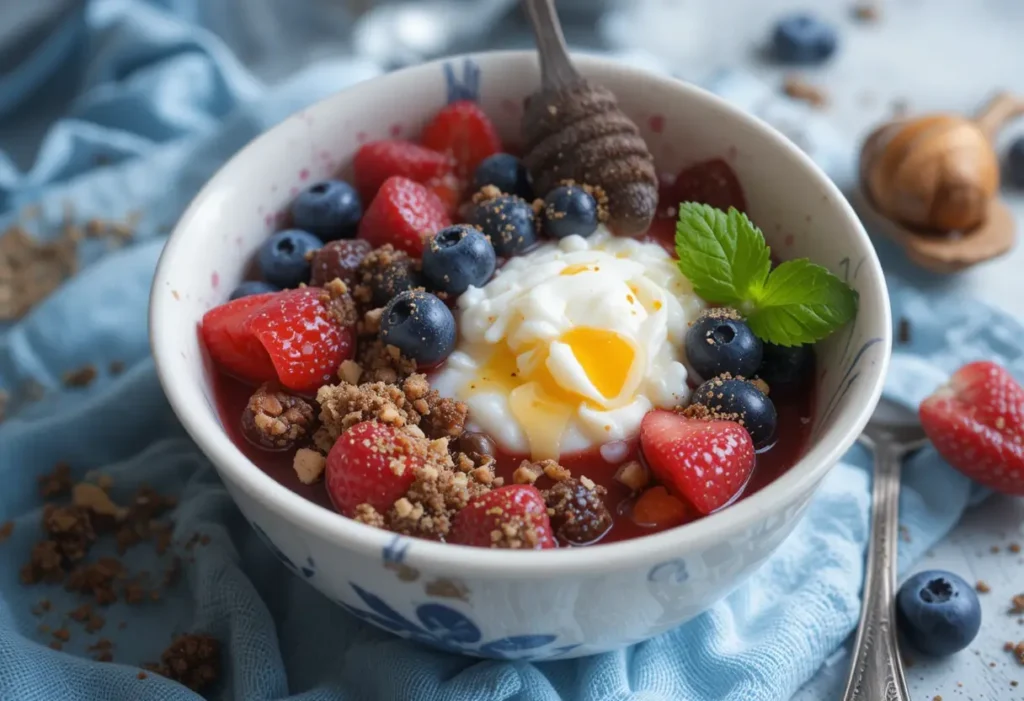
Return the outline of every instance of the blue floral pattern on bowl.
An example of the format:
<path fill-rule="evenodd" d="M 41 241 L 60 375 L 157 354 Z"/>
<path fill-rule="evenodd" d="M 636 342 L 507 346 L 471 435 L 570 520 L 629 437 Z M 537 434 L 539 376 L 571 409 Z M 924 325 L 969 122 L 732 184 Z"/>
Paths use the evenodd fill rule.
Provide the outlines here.
<path fill-rule="evenodd" d="M 412 621 L 396 611 L 379 597 L 350 582 L 352 588 L 365 605 L 366 609 L 357 608 L 342 601 L 337 602 L 344 608 L 357 617 L 406 638 L 451 652 L 466 653 L 502 659 L 530 660 L 536 658 L 545 658 L 566 653 L 576 648 L 577 644 L 551 648 L 558 638 L 554 634 L 532 634 L 512 636 L 484 642 L 479 627 L 463 613 L 447 605 L 433 602 L 421 604 L 415 610 L 417 621 Z"/>

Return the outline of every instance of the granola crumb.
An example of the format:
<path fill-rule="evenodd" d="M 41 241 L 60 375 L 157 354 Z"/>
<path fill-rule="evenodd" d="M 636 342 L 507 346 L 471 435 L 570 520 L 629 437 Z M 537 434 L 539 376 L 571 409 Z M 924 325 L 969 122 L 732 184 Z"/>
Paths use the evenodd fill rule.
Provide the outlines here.
<path fill-rule="evenodd" d="M 804 101 L 815 108 L 824 108 L 828 103 L 828 96 L 822 89 L 814 85 L 795 75 L 791 75 L 784 78 L 783 88 L 783 92 L 788 96 L 796 100 Z"/>
<path fill-rule="evenodd" d="M 52 631 L 52 636 L 56 639 L 62 642 L 68 642 L 71 636 L 69 630 L 63 627 Z"/>
<path fill-rule="evenodd" d="M 127 514 L 128 510 L 115 504 L 104 489 L 100 485 L 81 482 L 72 487 L 72 504 L 93 513 L 98 516 L 107 516 L 119 520 L 123 519 Z"/>
<path fill-rule="evenodd" d="M 39 490 L 40 494 L 43 499 L 52 499 L 70 494 L 72 485 L 70 466 L 64 462 L 59 462 L 54 465 L 53 471 L 38 478 Z"/>
<path fill-rule="evenodd" d="M 306 448 L 299 448 L 296 453 L 293 459 L 293 468 L 300 481 L 304 484 L 308 485 L 316 482 L 322 477 L 326 464 L 325 457 L 320 453 L 314 450 Z"/>
<path fill-rule="evenodd" d="M 20 580 L 23 584 L 31 585 L 43 582 L 50 583 L 58 583 L 64 579 L 65 573 L 63 566 L 63 559 L 56 542 L 48 540 L 37 542 L 31 552 L 29 561 L 23 565 L 20 571 Z"/>
<path fill-rule="evenodd" d="M 911 325 L 909 320 L 905 318 L 900 318 L 897 333 L 897 340 L 900 345 L 905 345 L 910 343 L 912 339 L 911 332 Z"/>
<path fill-rule="evenodd" d="M 991 590 L 990 586 L 983 580 L 978 580 L 975 586 L 976 590 L 980 593 L 989 593 Z"/>
<path fill-rule="evenodd" d="M 358 385 L 362 373 L 362 369 L 360 365 L 351 360 L 346 360 L 341 363 L 338 372 L 339 379 L 348 384 L 354 385 Z"/>
<path fill-rule="evenodd" d="M 215 683 L 218 679 L 220 672 L 220 654 L 218 641 L 211 636 L 199 634 L 187 634 L 175 638 L 167 649 L 161 654 L 161 663 L 149 667 L 153 671 L 182 684 L 194 691 L 199 692 Z"/>
<path fill-rule="evenodd" d="M 353 520 L 361 523 L 379 528 L 385 528 L 385 519 L 372 505 L 363 503 L 357 506 Z"/>
<path fill-rule="evenodd" d="M 1007 549 L 1014 554 L 1019 554 L 1021 551 L 1021 545 L 1015 542 L 1009 544 Z"/>
<path fill-rule="evenodd" d="M 63 376 L 63 383 L 66 387 L 77 388 L 83 388 L 88 386 L 96 379 L 98 372 L 94 365 L 89 364 L 67 372 Z"/>
<path fill-rule="evenodd" d="M 56 641 L 52 641 L 47 645 L 52 649 L 57 651 L 61 651 L 63 647 L 61 642 L 54 640 Z"/>
<path fill-rule="evenodd" d="M 113 360 L 109 365 L 108 370 L 109 374 L 116 376 L 120 374 L 124 371 L 126 366 L 124 362 L 119 360 Z"/>
<path fill-rule="evenodd" d="M 536 463 L 533 463 L 528 460 L 523 460 L 518 468 L 514 472 L 512 478 L 514 484 L 534 484 L 540 476 L 544 475 L 543 468 Z"/>
<path fill-rule="evenodd" d="M 68 562 L 74 563 L 83 559 L 96 539 L 96 534 L 88 511 L 80 507 L 72 505 L 59 507 L 51 506 L 44 510 L 43 519 L 43 527 L 51 542 L 55 543 L 59 551 Z"/>
<path fill-rule="evenodd" d="M 21 224 L 16 224 L 0 234 L 0 321 L 13 321 L 23 316 L 45 298 L 78 270 L 77 243 L 80 238 L 78 228 L 70 223 L 66 223 L 56 238 L 45 242 L 35 240 Z"/>
<path fill-rule="evenodd" d="M 1012 651 L 1015 658 L 1019 664 L 1024 665 L 1024 641 L 1021 641 L 1015 644 Z"/>
<path fill-rule="evenodd" d="M 144 671 L 139 671 L 137 675 L 137 679 L 141 680 L 145 680 L 148 676 L 146 672 Z"/>
<path fill-rule="evenodd" d="M 310 402 L 298 396 L 272 387 L 265 382 L 251 396 L 242 414 L 241 421 L 242 432 L 248 441 L 262 448 L 273 450 L 286 450 L 311 439 L 317 428 L 316 412 Z"/>
<path fill-rule="evenodd" d="M 14 522 L 9 520 L 0 525 L 0 544 L 8 540 L 12 534 L 14 529 Z"/>
<path fill-rule="evenodd" d="M 571 473 L 569 470 L 553 460 L 544 460 L 539 463 L 545 475 L 549 478 L 557 482 L 565 481 L 571 478 Z"/>
<path fill-rule="evenodd" d="M 1024 594 L 1017 594 L 1011 598 L 1011 608 L 1009 613 L 1015 615 L 1024 614 Z"/>
<path fill-rule="evenodd" d="M 1001 550 L 999 546 L 998 545 L 994 545 L 990 547 L 990 553 L 994 554 L 998 554 Z"/>
<path fill-rule="evenodd" d="M 874 23 L 880 20 L 880 9 L 875 2 L 862 1 L 855 4 L 852 9 L 853 17 L 860 22 L 869 23 Z"/>

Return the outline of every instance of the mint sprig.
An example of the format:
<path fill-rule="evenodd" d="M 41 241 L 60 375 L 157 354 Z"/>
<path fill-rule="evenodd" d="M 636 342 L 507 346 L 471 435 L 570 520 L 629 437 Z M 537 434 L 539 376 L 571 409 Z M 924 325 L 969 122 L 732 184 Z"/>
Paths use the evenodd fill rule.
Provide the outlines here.
<path fill-rule="evenodd" d="M 752 331 L 762 340 L 784 346 L 814 343 L 828 336 L 857 315 L 858 293 L 826 269 L 806 259 L 789 260 L 771 270 L 770 250 L 761 231 L 742 213 L 731 207 L 727 213 L 704 204 L 684 203 L 680 205 L 675 240 L 680 269 L 693 285 L 696 293 L 709 302 L 733 306 L 745 315 Z"/>

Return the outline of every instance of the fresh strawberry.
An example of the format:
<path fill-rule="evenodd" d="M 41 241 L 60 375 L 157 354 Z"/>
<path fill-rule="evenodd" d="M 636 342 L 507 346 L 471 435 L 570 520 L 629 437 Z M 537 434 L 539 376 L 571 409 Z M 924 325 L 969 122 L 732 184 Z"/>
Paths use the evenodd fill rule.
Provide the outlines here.
<path fill-rule="evenodd" d="M 475 102 L 464 100 L 451 103 L 436 114 L 434 118 L 424 129 L 421 140 L 422 144 L 428 148 L 451 155 L 455 161 L 457 174 L 463 179 L 468 180 L 473 174 L 480 162 L 487 157 L 501 151 L 501 143 L 494 126 L 482 109 Z"/>
<path fill-rule="evenodd" d="M 424 147 L 409 141 L 397 140 L 384 140 L 367 143 L 360 147 L 355 156 L 353 165 L 355 185 L 365 203 L 369 203 L 374 197 L 384 181 L 393 176 L 401 176 L 422 184 L 429 184 L 440 180 L 453 173 L 454 163 L 451 156 Z"/>
<path fill-rule="evenodd" d="M 381 514 L 385 514 L 397 500 L 404 496 L 415 479 L 415 470 L 423 464 L 421 440 L 401 432 L 389 425 L 369 421 L 355 424 L 340 435 L 327 456 L 325 481 L 328 493 L 336 509 L 345 516 L 354 517 L 359 504 L 368 504 Z"/>
<path fill-rule="evenodd" d="M 922 402 L 919 412 L 924 430 L 940 454 L 960 472 L 992 489 L 1007 494 L 1024 496 L 1024 388 L 1003 368 L 993 362 L 973 362 L 955 372 L 948 383 Z"/>
<path fill-rule="evenodd" d="M 475 497 L 455 515 L 448 541 L 454 543 L 484 547 L 538 549 L 555 548 L 556 544 L 544 498 L 536 487 L 529 485 L 507 485 Z"/>
<path fill-rule="evenodd" d="M 741 186 L 732 167 L 722 159 L 716 158 L 689 166 L 678 174 L 672 186 L 666 189 L 668 200 L 662 200 L 665 206 L 677 209 L 679 204 L 685 202 L 694 202 L 709 205 L 727 212 L 730 206 L 745 212 L 746 206 L 744 194 Z"/>
<path fill-rule="evenodd" d="M 259 383 L 277 380 L 286 388 L 301 393 L 313 392 L 331 378 L 342 361 L 352 357 L 355 347 L 353 329 L 340 326 L 320 298 L 321 289 L 313 287 L 243 297 L 212 309 L 204 315 L 201 327 L 202 339 L 214 362 L 224 370 L 243 379 Z"/>
<path fill-rule="evenodd" d="M 389 244 L 417 258 L 422 256 L 425 239 L 451 224 L 445 205 L 438 197 L 424 186 L 406 178 L 396 176 L 387 179 L 380 188 L 361 220 L 358 237 L 367 241 L 375 248 Z"/>
<path fill-rule="evenodd" d="M 708 514 L 728 504 L 744 487 L 754 466 L 755 452 L 749 433 L 743 426 L 732 421 L 691 419 L 675 412 L 656 410 L 645 415 L 641 425 L 640 440 L 644 457 L 654 474 L 670 489 L 687 500 L 702 514 Z"/>
<path fill-rule="evenodd" d="M 458 216 L 460 205 L 463 200 L 462 192 L 466 189 L 465 184 L 454 175 L 448 175 L 438 180 L 434 180 L 426 184 L 427 188 L 437 196 L 443 203 L 450 218 L 454 221 Z"/>

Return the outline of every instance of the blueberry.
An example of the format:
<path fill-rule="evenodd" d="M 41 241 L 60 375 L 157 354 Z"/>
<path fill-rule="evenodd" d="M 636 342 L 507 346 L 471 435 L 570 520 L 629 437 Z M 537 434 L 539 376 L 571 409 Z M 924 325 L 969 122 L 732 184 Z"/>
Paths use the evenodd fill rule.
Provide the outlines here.
<path fill-rule="evenodd" d="M 280 288 L 262 281 L 242 281 L 231 294 L 229 299 L 232 300 L 254 295 L 275 292 L 279 291 Z"/>
<path fill-rule="evenodd" d="M 776 438 L 777 414 L 774 405 L 769 398 L 750 382 L 745 380 L 732 378 L 726 379 L 714 378 L 700 385 L 693 394 L 691 403 L 704 406 L 713 418 L 736 421 L 742 424 L 750 434 L 755 448 L 759 450 L 771 445 Z"/>
<path fill-rule="evenodd" d="M 898 625 L 908 642 L 921 652 L 934 656 L 946 656 L 966 648 L 978 633 L 981 623 L 981 611 L 978 598 L 973 588 L 957 575 L 945 571 L 933 570 L 921 572 L 911 577 L 900 587 L 896 601 Z"/>
<path fill-rule="evenodd" d="M 531 205 L 524 199 L 509 195 L 503 195 L 479 203 L 473 209 L 470 216 L 470 223 L 479 228 L 490 240 L 498 256 L 508 258 L 524 252 L 537 242 L 537 234 L 534 221 L 535 214 Z"/>
<path fill-rule="evenodd" d="M 518 196 L 530 202 L 533 198 L 532 186 L 528 172 L 520 160 L 514 156 L 506 153 L 498 153 L 484 159 L 478 166 L 475 172 L 473 186 L 475 192 L 488 185 L 496 187 L 503 193 Z"/>
<path fill-rule="evenodd" d="M 309 280 L 311 267 L 306 254 L 320 248 L 323 242 L 311 233 L 296 229 L 289 229 L 274 234 L 267 239 L 257 252 L 257 264 L 266 282 L 284 288 L 292 288 Z"/>
<path fill-rule="evenodd" d="M 1018 137 L 1011 145 L 1007 152 L 1005 162 L 1006 178 L 1009 184 L 1014 187 L 1020 189 L 1024 189 L 1024 137 Z"/>
<path fill-rule="evenodd" d="M 400 293 L 422 287 L 422 280 L 414 260 L 402 251 L 395 251 L 388 246 L 372 253 L 362 265 L 363 275 L 363 282 L 369 286 L 375 307 L 383 307 Z"/>
<path fill-rule="evenodd" d="M 316 252 L 311 261 L 311 270 L 310 285 L 317 286 L 322 286 L 336 278 L 340 279 L 349 286 L 353 286 L 359 281 L 361 264 L 372 249 L 371 243 L 361 239 L 349 239 L 328 242 Z"/>
<path fill-rule="evenodd" d="M 771 389 L 794 388 L 805 384 L 810 378 L 813 372 L 814 353 L 812 345 L 804 345 L 789 347 L 781 346 L 769 343 L 763 343 L 762 363 L 755 374 L 765 381 Z"/>
<path fill-rule="evenodd" d="M 291 207 L 291 214 L 294 225 L 298 228 L 311 232 L 325 242 L 342 238 L 351 238 L 355 236 L 357 227 L 363 212 L 359 196 L 353 187 L 346 182 L 338 180 L 326 180 L 313 185 L 298 195 Z"/>
<path fill-rule="evenodd" d="M 753 377 L 762 362 L 762 342 L 757 338 L 735 310 L 727 308 L 712 308 L 704 312 L 688 329 L 685 338 L 685 350 L 690 367 L 701 381 L 724 373 L 747 378 Z"/>
<path fill-rule="evenodd" d="M 420 291 L 407 291 L 399 294 L 385 307 L 381 319 L 380 336 L 385 343 L 396 346 L 405 357 L 415 360 L 420 367 L 434 366 L 447 358 L 454 348 L 456 339 L 456 322 L 451 312 L 442 300 L 432 294 Z"/>
<path fill-rule="evenodd" d="M 586 237 L 593 233 L 598 225 L 598 206 L 593 196 L 577 186 L 560 186 L 548 193 L 544 200 L 543 219 L 543 233 L 549 237 L 559 239 L 574 235 Z"/>
<path fill-rule="evenodd" d="M 837 34 L 833 27 L 814 16 L 809 14 L 791 14 L 778 20 L 773 31 L 772 42 L 773 52 L 776 58 L 782 62 L 796 64 L 814 64 L 824 62 L 835 52 L 837 45 Z"/>
<path fill-rule="evenodd" d="M 429 242 L 425 248 L 422 260 L 423 275 L 433 290 L 459 296 L 471 285 L 480 287 L 489 280 L 496 267 L 496 254 L 489 240 L 479 230 L 467 225 L 454 225 L 441 230 Z"/>

